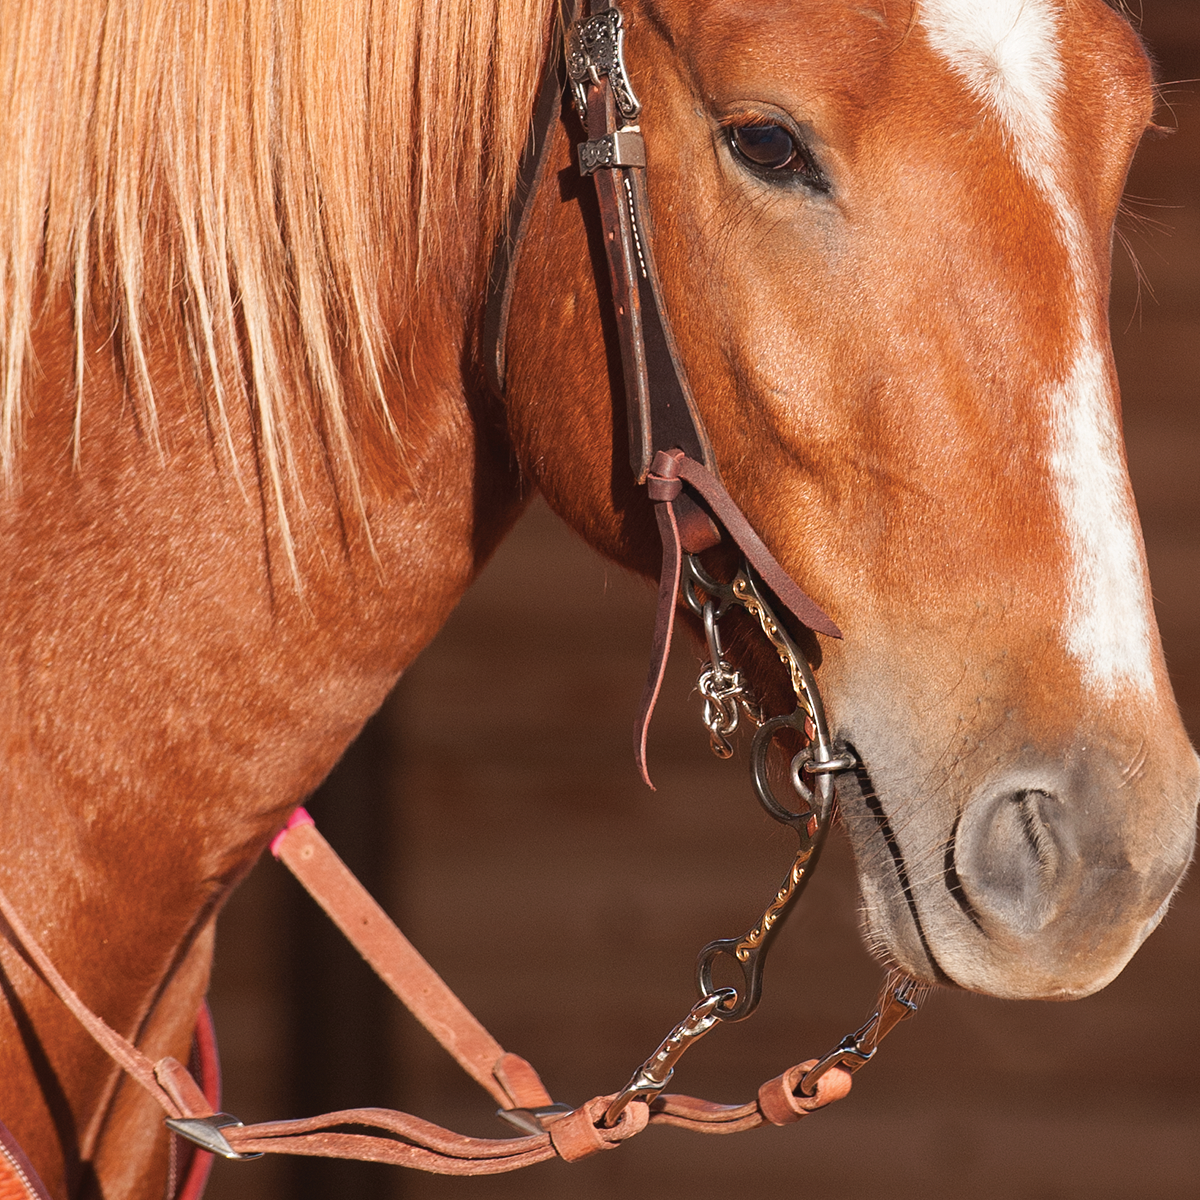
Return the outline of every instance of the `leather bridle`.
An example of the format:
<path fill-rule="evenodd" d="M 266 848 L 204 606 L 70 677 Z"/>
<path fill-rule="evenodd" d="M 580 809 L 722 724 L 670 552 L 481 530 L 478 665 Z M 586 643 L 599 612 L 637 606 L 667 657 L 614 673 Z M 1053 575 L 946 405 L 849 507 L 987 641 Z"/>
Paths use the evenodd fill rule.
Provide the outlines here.
<path fill-rule="evenodd" d="M 170 1057 L 153 1063 L 84 1004 L 54 967 L 1 891 L 0 906 L 11 940 L 108 1054 L 161 1104 L 173 1131 L 211 1152 L 238 1159 L 269 1152 L 362 1158 L 455 1175 L 508 1171 L 556 1156 L 572 1161 L 609 1148 L 655 1122 L 720 1133 L 794 1121 L 848 1092 L 851 1074 L 871 1059 L 882 1037 L 916 1009 L 916 984 L 892 974 L 867 1022 L 822 1058 L 802 1063 L 763 1085 L 755 1102 L 731 1107 L 664 1092 L 687 1048 L 721 1023 L 744 1020 L 759 1004 L 766 951 L 814 868 L 834 813 L 833 775 L 856 766 L 853 755 L 831 737 L 811 666 L 773 607 L 778 603 L 810 630 L 839 638 L 839 629 L 782 569 L 721 483 L 711 446 L 675 345 L 655 266 L 639 102 L 624 66 L 622 14 L 609 0 L 592 0 L 589 15 L 579 18 L 574 0 L 563 54 L 556 35 L 542 80 L 531 137 L 504 241 L 494 266 L 483 339 L 485 370 L 501 397 L 506 377 L 505 342 L 514 281 L 530 215 L 528 204 L 547 170 L 552 131 L 561 111 L 564 61 L 577 111 L 586 118 L 587 139 L 578 147 L 580 170 L 595 183 L 624 373 L 632 470 L 653 504 L 663 547 L 654 647 L 634 737 L 637 762 L 647 784 L 646 736 L 667 661 L 679 599 L 704 625 L 710 660 L 699 680 L 713 748 L 723 758 L 742 715 L 758 725 L 750 753 L 755 793 L 770 817 L 794 829 L 800 841 L 788 874 L 758 920 L 740 937 L 712 941 L 699 954 L 696 976 L 699 999 L 619 1092 L 573 1107 L 554 1103 L 531 1065 L 500 1047 L 354 879 L 300 809 L 271 846 L 407 1007 L 500 1105 L 500 1113 L 524 1136 L 498 1140 L 463 1137 L 406 1114 L 377 1109 L 349 1110 L 304 1120 L 248 1126 L 218 1111 L 184 1067 Z M 767 719 L 721 648 L 720 621 L 740 607 L 759 628 L 785 668 L 796 702 L 794 712 Z M 767 772 L 768 753 L 781 738 L 803 746 L 791 759 L 790 780 L 803 806 L 796 810 L 778 800 Z M 727 539 L 738 547 L 745 561 L 727 583 L 713 576 L 698 557 Z M 736 986 L 717 986 L 713 966 L 727 958 L 738 973 Z"/>
<path fill-rule="evenodd" d="M 750 751 L 755 791 L 768 815 L 796 830 L 801 842 L 788 876 L 757 926 L 740 938 L 713 942 L 701 951 L 696 974 L 701 997 L 687 1022 L 703 1012 L 703 1028 L 748 1017 L 759 1002 L 764 956 L 772 935 L 808 880 L 833 814 L 832 776 L 858 765 L 848 748 L 833 741 L 810 664 L 772 608 L 776 601 L 812 631 L 840 639 L 840 629 L 779 565 L 725 489 L 672 331 L 655 262 L 653 229 L 647 192 L 647 152 L 639 121 L 644 110 L 624 62 L 622 13 L 611 0 L 592 0 L 586 18 L 575 0 L 566 25 L 565 68 L 575 112 L 585 122 L 587 139 L 577 146 L 580 172 L 594 182 L 624 377 L 631 469 L 654 505 L 663 553 L 651 665 L 634 732 L 635 759 L 646 783 L 651 785 L 646 758 L 647 732 L 665 669 L 679 599 L 704 623 L 710 658 L 699 679 L 715 753 L 724 758 L 731 752 L 726 739 L 744 714 L 759 726 Z M 529 203 L 543 180 L 563 88 L 558 55 L 550 54 L 541 85 L 533 131 L 510 214 L 511 235 L 498 254 L 485 322 L 484 361 L 492 387 L 503 397 L 506 380 L 506 334 L 516 275 L 529 221 Z M 766 721 L 741 678 L 723 656 L 718 623 L 734 607 L 742 607 L 756 621 L 786 669 L 797 702 L 794 713 Z M 804 743 L 792 759 L 790 777 L 805 810 L 796 812 L 775 797 L 767 772 L 767 753 L 781 734 Z M 724 542 L 735 543 L 745 563 L 728 584 L 716 580 L 703 566 L 698 555 Z M 742 973 L 735 994 L 714 1005 L 713 963 L 728 955 Z M 815 1072 L 803 1084 L 807 1092 L 818 1077 Z"/>

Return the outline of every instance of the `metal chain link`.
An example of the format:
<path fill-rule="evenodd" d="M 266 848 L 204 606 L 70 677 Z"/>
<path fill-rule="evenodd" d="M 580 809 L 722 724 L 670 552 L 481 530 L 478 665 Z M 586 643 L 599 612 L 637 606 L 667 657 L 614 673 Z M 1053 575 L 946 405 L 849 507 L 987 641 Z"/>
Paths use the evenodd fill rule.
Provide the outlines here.
<path fill-rule="evenodd" d="M 740 671 L 732 667 L 723 655 L 717 624 L 719 618 L 715 601 L 709 600 L 704 607 L 703 619 L 710 659 L 703 667 L 696 686 L 704 700 L 703 722 L 709 733 L 711 750 L 719 759 L 727 760 L 733 755 L 733 747 L 729 739 L 737 730 L 743 713 L 756 726 L 761 726 L 766 716 Z"/>

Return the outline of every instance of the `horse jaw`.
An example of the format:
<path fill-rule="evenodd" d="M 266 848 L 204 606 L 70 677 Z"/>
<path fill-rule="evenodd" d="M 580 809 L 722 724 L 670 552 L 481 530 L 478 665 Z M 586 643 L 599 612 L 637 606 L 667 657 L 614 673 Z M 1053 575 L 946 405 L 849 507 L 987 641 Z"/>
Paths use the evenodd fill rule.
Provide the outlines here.
<path fill-rule="evenodd" d="M 1157 921 L 1190 856 L 1200 776 L 1166 680 L 1120 439 L 1116 381 L 1105 329 L 1111 230 L 1129 159 L 1152 110 L 1148 68 L 1132 30 L 1104 4 L 997 3 L 995 15 L 953 0 L 877 11 L 847 4 L 831 40 L 825 4 L 690 6 L 664 0 L 650 17 L 626 5 L 629 68 L 642 96 L 654 243 L 668 312 L 727 487 L 781 562 L 845 631 L 845 642 L 824 642 L 819 677 L 834 733 L 854 746 L 866 771 L 838 784 L 844 823 L 859 862 L 866 935 L 876 952 L 918 978 L 1014 998 L 1082 996 L 1111 980 Z M 649 507 L 627 476 L 619 361 L 592 273 L 604 255 L 561 128 L 555 148 L 557 179 L 537 197 L 510 326 L 510 423 L 524 468 L 557 511 L 606 554 L 651 575 L 658 563 Z M 738 164 L 726 128 L 747 114 L 760 121 L 783 113 L 827 174 L 827 192 L 773 186 Z M 995 35 L 1006 19 L 1033 59 Z M 748 663 L 765 683 L 768 655 Z"/>

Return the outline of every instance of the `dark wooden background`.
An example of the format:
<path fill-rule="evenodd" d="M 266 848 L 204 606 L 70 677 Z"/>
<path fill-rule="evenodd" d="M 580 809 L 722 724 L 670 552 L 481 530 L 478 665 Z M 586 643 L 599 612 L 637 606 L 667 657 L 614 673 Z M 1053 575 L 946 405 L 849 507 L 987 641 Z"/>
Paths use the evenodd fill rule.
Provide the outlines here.
<path fill-rule="evenodd" d="M 680 646 L 651 739 L 656 795 L 637 783 L 629 750 L 629 727 L 645 669 L 653 611 L 647 586 L 604 564 L 539 505 L 523 521 L 429 651 L 413 668 L 310 806 L 325 833 L 499 1041 L 536 1062 L 556 1098 L 574 1102 L 617 1088 L 689 1006 L 695 949 L 746 926 L 789 859 L 790 837 L 760 814 L 749 792 L 744 756 L 724 765 L 709 758 L 692 687 L 694 656 Z M 209 1200 L 414 1200 L 644 1196 L 662 1200 L 794 1194 L 825 1200 L 968 1198 L 975 1200 L 1193 1200 L 1200 1195 L 1200 887 L 1193 877 L 1165 922 L 1121 977 L 1099 996 L 1068 1005 L 1001 1002 L 964 994 L 938 993 L 857 1080 L 851 1100 L 797 1127 L 716 1139 L 656 1129 L 610 1155 L 484 1180 L 447 1180 L 374 1165 L 279 1159 L 216 1165 Z M 280 866 L 262 862 L 222 915 L 212 1000 L 223 1048 L 227 1108 L 249 1122 L 368 1104 L 396 1106 L 469 1133 L 504 1136 L 489 1103 L 374 980 Z M 1112 310 L 1129 448 L 1169 664 L 1193 739 L 1200 737 L 1200 85 L 1167 87 L 1180 133 L 1142 149 L 1122 224 L 1147 277 L 1141 288 L 1122 249 Z M 678 1089 L 730 1102 L 748 1099 L 762 1080 L 832 1044 L 866 1015 L 879 978 L 856 933 L 856 891 L 846 847 L 835 843 L 773 958 L 764 1005 L 752 1022 L 714 1033 L 679 1070 Z M 1169 82 L 1200 76 L 1200 5 L 1194 0 L 1145 0 L 1145 30 Z"/>

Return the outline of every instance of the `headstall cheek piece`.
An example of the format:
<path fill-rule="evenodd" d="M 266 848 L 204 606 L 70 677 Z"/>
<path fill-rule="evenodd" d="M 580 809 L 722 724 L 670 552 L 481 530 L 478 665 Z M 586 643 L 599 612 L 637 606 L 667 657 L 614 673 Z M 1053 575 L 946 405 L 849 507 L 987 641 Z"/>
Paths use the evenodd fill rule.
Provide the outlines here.
<path fill-rule="evenodd" d="M 766 954 L 783 920 L 799 898 L 818 859 L 834 811 L 833 775 L 857 765 L 853 754 L 833 742 L 810 664 L 774 611 L 763 581 L 803 625 L 837 638 L 841 632 L 779 566 L 720 482 L 711 447 L 675 344 L 655 268 L 645 179 L 647 156 L 641 126 L 628 123 L 645 117 L 624 61 L 624 25 L 620 11 L 604 0 L 569 28 L 566 58 L 574 104 L 589 136 L 578 146 L 579 170 L 595 181 L 609 265 L 628 402 L 632 469 L 653 502 L 664 547 L 656 632 L 650 671 L 635 732 L 635 756 L 647 784 L 646 737 L 669 652 L 678 597 L 703 624 L 710 655 L 698 681 L 713 752 L 725 759 L 733 753 L 729 740 L 743 714 L 757 727 L 750 753 L 755 792 L 768 816 L 794 829 L 800 841 L 788 874 L 757 922 L 742 936 L 714 941 L 701 950 L 695 971 L 699 1000 L 608 1106 L 604 1124 L 613 1126 L 630 1103 L 651 1101 L 666 1087 L 682 1054 L 721 1022 L 745 1020 L 760 1002 Z M 796 701 L 793 713 L 768 719 L 723 652 L 718 624 L 733 608 L 741 608 L 755 621 L 783 664 Z M 834 1065 L 856 1069 L 869 1059 L 893 1008 L 886 1000 L 868 1023 L 805 1073 L 800 1088 L 806 1095 Z M 802 807 L 794 810 L 776 797 L 767 768 L 770 749 L 782 737 L 802 744 L 791 760 L 789 776 Z M 729 584 L 715 579 L 698 556 L 728 535 L 742 550 L 746 561 Z M 717 987 L 713 970 L 722 959 L 733 965 L 737 986 Z M 908 990 L 901 984 L 886 994 L 905 996 L 900 1011 L 909 1012 Z"/>
<path fill-rule="evenodd" d="M 570 22 L 565 55 L 571 87 L 589 135 L 579 150 L 580 169 L 594 180 L 604 230 L 626 388 L 632 469 L 653 503 L 664 551 L 652 661 L 635 730 L 635 755 L 644 778 L 647 729 L 663 677 L 678 599 L 702 622 L 711 655 L 700 682 L 713 750 L 725 758 L 742 714 L 756 726 L 750 755 L 754 792 L 769 817 L 794 829 L 800 841 L 786 877 L 758 919 L 742 936 L 714 941 L 701 950 L 695 971 L 699 999 L 619 1092 L 573 1107 L 554 1103 L 532 1065 L 501 1047 L 422 957 L 337 856 L 303 809 L 297 809 L 270 847 L 407 1008 L 500 1106 L 499 1112 L 522 1136 L 505 1139 L 467 1138 L 405 1113 L 375 1108 L 347 1110 L 305 1119 L 248 1125 L 216 1109 L 219 1101 L 171 1057 L 154 1062 L 82 1003 L 0 890 L 0 913 L 8 936 L 96 1042 L 161 1105 L 173 1131 L 211 1153 L 242 1159 L 273 1152 L 365 1159 L 453 1175 L 495 1174 L 558 1157 L 571 1162 L 614 1147 L 650 1124 L 670 1124 L 699 1132 L 726 1133 L 798 1120 L 848 1093 L 851 1075 L 872 1058 L 883 1036 L 916 1010 L 917 985 L 900 975 L 889 975 L 871 1018 L 822 1058 L 800 1063 L 762 1086 L 748 1105 L 721 1105 L 664 1091 L 684 1053 L 718 1024 L 746 1019 L 759 1004 L 766 952 L 814 869 L 833 817 L 835 774 L 855 767 L 853 754 L 832 740 L 810 664 L 772 607 L 776 601 L 813 631 L 840 638 L 838 628 L 781 568 L 724 488 L 674 343 L 654 264 L 645 179 L 646 149 L 640 128 L 628 123 L 642 114 L 624 63 L 622 15 L 608 0 L 593 0 L 590 16 Z M 501 396 L 505 376 L 504 341 L 514 274 L 531 197 L 545 173 L 563 91 L 556 50 L 548 58 L 509 222 L 510 234 L 497 249 L 482 342 L 486 372 Z M 723 653 L 719 623 L 736 607 L 758 626 L 786 672 L 796 703 L 792 713 L 768 718 Z M 741 549 L 745 561 L 728 584 L 710 575 L 698 556 L 727 537 Z M 767 765 L 771 747 L 785 740 L 794 751 L 788 775 L 801 806 L 784 805 L 774 791 Z M 724 961 L 737 983 L 717 985 L 713 969 Z"/>

